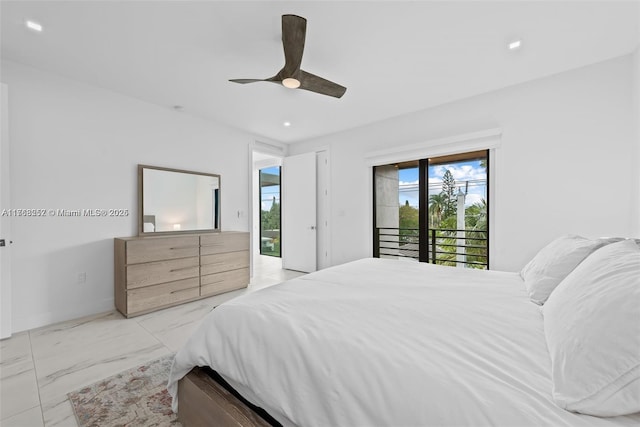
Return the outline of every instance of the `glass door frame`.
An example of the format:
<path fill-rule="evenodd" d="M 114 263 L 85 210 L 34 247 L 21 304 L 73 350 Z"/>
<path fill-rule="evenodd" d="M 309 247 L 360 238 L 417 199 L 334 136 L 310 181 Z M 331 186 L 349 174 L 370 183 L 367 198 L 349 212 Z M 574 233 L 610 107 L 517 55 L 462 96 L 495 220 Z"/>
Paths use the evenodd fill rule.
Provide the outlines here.
<path fill-rule="evenodd" d="M 279 254 L 277 255 L 263 253 L 262 240 L 263 234 L 262 203 L 263 190 L 262 179 L 262 171 L 265 169 L 278 168 L 279 186 L 280 187 L 279 198 L 280 213 L 278 226 L 281 234 L 282 230 L 282 193 L 281 189 L 282 181 L 282 168 L 281 164 L 276 166 L 271 166 L 258 169 L 258 199 L 259 213 L 258 217 L 259 225 L 258 232 L 259 230 L 259 254 L 263 256 L 270 256 L 280 258 L 282 257 L 282 238 L 279 239 Z"/>
<path fill-rule="evenodd" d="M 454 163 L 457 161 L 472 160 L 484 157 L 486 163 L 485 167 L 486 179 L 486 202 L 487 206 L 486 213 L 487 217 L 486 226 L 486 269 L 489 269 L 490 262 L 491 232 L 490 224 L 491 212 L 491 173 L 490 169 L 491 159 L 491 149 L 481 149 L 449 155 L 437 156 L 428 157 L 418 160 L 419 192 L 419 201 L 418 205 L 419 211 L 419 228 L 418 232 L 419 240 L 418 248 L 419 252 L 418 259 L 419 262 L 431 262 L 429 255 L 430 234 L 429 217 L 429 166 L 439 164 Z M 380 244 L 377 229 L 377 220 L 376 203 L 377 199 L 376 190 L 376 166 L 372 166 L 373 192 L 372 206 L 373 218 L 373 257 L 380 257 Z M 433 163 L 434 159 L 438 162 Z"/>

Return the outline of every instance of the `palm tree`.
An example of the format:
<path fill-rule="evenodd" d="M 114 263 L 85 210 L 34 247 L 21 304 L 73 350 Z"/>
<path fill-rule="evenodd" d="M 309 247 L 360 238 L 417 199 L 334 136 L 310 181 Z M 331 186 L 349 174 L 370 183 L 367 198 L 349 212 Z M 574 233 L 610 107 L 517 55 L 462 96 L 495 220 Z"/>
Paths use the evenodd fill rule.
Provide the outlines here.
<path fill-rule="evenodd" d="M 440 225 L 442 219 L 442 215 L 447 202 L 447 195 L 443 192 L 429 196 L 429 208 L 430 228 L 438 228 Z"/>
<path fill-rule="evenodd" d="M 487 262 L 487 201 L 483 198 L 480 202 L 474 203 L 469 209 L 475 211 L 475 223 L 472 227 L 472 231 L 467 233 L 467 240 L 473 247 L 467 249 L 467 261 L 478 262 Z M 468 264 L 472 268 L 484 268 L 480 265 Z"/>
<path fill-rule="evenodd" d="M 485 232 L 487 229 L 487 201 L 483 198 L 478 202 L 474 203 L 468 210 L 473 210 L 475 214 L 475 219 L 472 228 L 474 231 Z"/>

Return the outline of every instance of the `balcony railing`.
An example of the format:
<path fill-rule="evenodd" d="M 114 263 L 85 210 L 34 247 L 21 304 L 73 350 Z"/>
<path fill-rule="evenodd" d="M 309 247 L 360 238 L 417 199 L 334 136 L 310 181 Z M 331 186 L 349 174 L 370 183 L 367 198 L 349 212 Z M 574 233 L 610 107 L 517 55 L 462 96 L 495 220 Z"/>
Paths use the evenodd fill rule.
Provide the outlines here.
<path fill-rule="evenodd" d="M 488 242 L 486 230 L 429 229 L 427 233 L 428 240 L 423 248 L 425 255 L 422 259 L 423 261 L 435 264 L 466 267 L 484 269 L 488 269 Z M 401 258 L 421 260 L 420 254 L 421 243 L 419 236 L 419 228 L 376 228 L 374 236 L 374 257 L 385 258 Z"/>

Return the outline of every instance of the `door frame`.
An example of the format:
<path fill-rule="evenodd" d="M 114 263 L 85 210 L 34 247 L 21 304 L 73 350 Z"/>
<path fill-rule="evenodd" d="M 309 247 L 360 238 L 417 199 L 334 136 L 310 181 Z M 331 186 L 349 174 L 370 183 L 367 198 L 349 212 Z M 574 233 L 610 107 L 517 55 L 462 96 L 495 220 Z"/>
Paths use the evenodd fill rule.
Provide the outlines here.
<path fill-rule="evenodd" d="M 0 339 L 9 338 L 12 333 L 12 293 L 11 270 L 11 221 L 9 216 L 2 216 L 0 219 L 0 238 L 5 239 L 6 246 L 0 249 L 1 253 L 0 258 Z M 10 150 L 8 108 L 8 87 L 5 83 L 0 83 L 0 110 L 1 122 L 0 129 L 1 133 L 0 140 L 0 171 L 1 175 L 0 180 L 1 186 L 0 193 L 1 195 L 0 208 L 5 209 L 11 209 L 10 200 Z"/>
<path fill-rule="evenodd" d="M 248 201 L 249 211 L 248 224 L 250 236 L 250 277 L 254 276 L 254 259 L 256 251 L 256 243 L 255 245 L 256 235 L 260 235 L 259 230 L 255 230 L 256 224 L 259 228 L 259 216 L 256 218 L 260 211 L 256 212 L 256 198 L 259 182 L 258 172 L 255 168 L 255 159 L 259 155 L 265 155 L 281 159 L 288 154 L 288 146 L 284 144 L 272 142 L 266 142 L 257 140 L 248 144 L 248 171 L 249 175 L 248 184 Z"/>
<path fill-rule="evenodd" d="M 488 188 L 489 218 L 488 229 L 489 241 L 494 243 L 489 245 L 489 269 L 493 269 L 492 262 L 496 259 L 495 254 L 498 243 L 495 232 L 497 220 L 497 216 L 495 199 L 500 190 L 496 179 L 499 172 L 496 166 L 499 162 L 502 143 L 502 128 L 492 128 L 483 130 L 441 138 L 428 140 L 414 144 L 396 146 L 392 149 L 376 150 L 365 154 L 365 160 L 368 170 L 368 229 L 373 231 L 375 226 L 373 205 L 375 200 L 373 191 L 374 183 L 374 166 L 378 166 L 417 159 L 450 155 L 472 151 L 489 150 L 489 161 Z M 369 256 L 373 256 L 373 233 L 368 234 L 368 247 L 372 249 Z"/>
<path fill-rule="evenodd" d="M 281 159 L 289 154 L 289 147 L 284 144 L 255 141 L 250 143 L 248 149 L 249 179 L 249 207 L 250 253 L 250 273 L 253 278 L 254 256 L 256 252 L 255 245 L 255 224 L 259 224 L 259 216 L 256 221 L 255 212 L 255 191 L 258 187 L 258 177 L 257 173 L 254 169 L 254 152 L 279 158 Z M 326 252 L 324 263 L 317 262 L 318 269 L 325 268 L 332 265 L 331 217 L 332 193 L 333 184 L 331 170 L 331 164 L 332 160 L 330 146 L 324 145 L 315 148 L 313 151 L 317 154 L 321 152 L 326 152 L 326 178 L 325 185 L 328 193 L 324 200 L 318 200 L 318 206 L 323 202 L 325 207 L 324 218 L 325 223 L 324 232 L 324 241 L 325 247 L 317 247 L 317 253 Z"/>
<path fill-rule="evenodd" d="M 316 166 L 317 174 L 317 235 L 317 270 L 319 270 L 332 266 L 331 233 L 331 220 L 330 222 L 331 212 L 332 181 L 331 168 L 331 151 L 329 146 L 322 146 L 315 149 L 317 162 Z M 324 169 L 324 180 L 320 179 L 322 176 L 321 169 Z M 323 195 L 321 195 L 323 186 L 327 192 Z M 323 156 L 325 160 L 324 168 L 321 162 Z M 324 156 L 320 154 L 325 152 Z"/>

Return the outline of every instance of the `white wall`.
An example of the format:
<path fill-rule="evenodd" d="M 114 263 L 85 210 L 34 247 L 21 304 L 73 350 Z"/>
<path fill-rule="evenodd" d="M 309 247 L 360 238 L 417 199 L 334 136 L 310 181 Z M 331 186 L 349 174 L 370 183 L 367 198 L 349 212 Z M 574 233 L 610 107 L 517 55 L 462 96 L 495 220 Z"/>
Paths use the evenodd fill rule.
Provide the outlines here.
<path fill-rule="evenodd" d="M 331 146 L 332 197 L 331 204 L 333 263 L 336 264 L 371 255 L 371 169 L 365 165 L 364 155 L 373 151 L 486 129 L 503 128 L 502 143 L 496 153 L 493 173 L 495 180 L 493 213 L 496 224 L 492 269 L 517 271 L 544 244 L 562 233 L 575 233 L 591 236 L 630 236 L 633 231 L 633 182 L 638 179 L 639 158 L 635 156 L 634 121 L 632 110 L 632 56 L 625 56 L 601 63 L 426 110 L 379 122 L 357 129 L 291 145 L 291 155 L 313 150 L 320 146 Z"/>
<path fill-rule="evenodd" d="M 12 175 L 11 204 L 13 208 L 71 209 L 94 208 L 129 208 L 130 216 L 122 218 L 56 217 L 13 219 L 13 306 L 14 332 L 72 318 L 113 309 L 113 237 L 137 235 L 137 163 L 221 174 L 222 230 L 248 230 L 248 193 L 249 189 L 248 146 L 254 139 L 252 135 L 207 121 L 11 62 L 3 62 L 1 80 L 9 85 L 9 101 Z M 86 272 L 86 284 L 77 284 L 78 272 Z"/>

